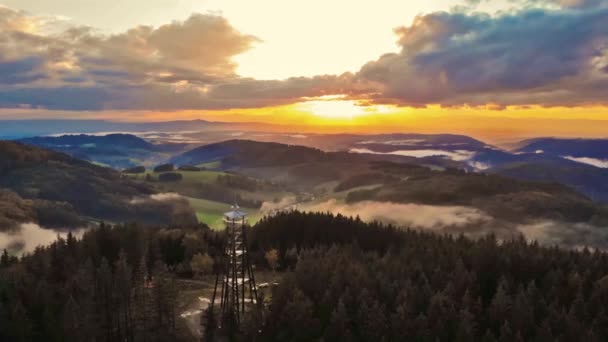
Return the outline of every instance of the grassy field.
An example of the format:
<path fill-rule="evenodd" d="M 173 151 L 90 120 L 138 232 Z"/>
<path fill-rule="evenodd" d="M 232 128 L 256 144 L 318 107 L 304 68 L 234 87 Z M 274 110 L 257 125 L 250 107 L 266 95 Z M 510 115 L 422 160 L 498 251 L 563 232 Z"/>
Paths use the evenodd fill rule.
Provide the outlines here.
<path fill-rule="evenodd" d="M 217 160 L 219 161 L 214 161 L 201 164 L 197 165 L 197 167 L 205 168 L 209 170 L 215 170 L 220 169 L 222 165 L 221 161 Z"/>
<path fill-rule="evenodd" d="M 184 171 L 176 170 L 171 172 L 182 174 L 183 178 L 182 183 L 211 183 L 215 181 L 219 175 L 225 175 L 225 172 L 217 171 Z M 157 180 L 160 173 L 153 172 L 153 171 L 148 170 L 144 173 L 138 174 L 125 174 L 131 177 L 138 179 L 144 180 L 149 173 L 153 180 Z"/>
<path fill-rule="evenodd" d="M 158 173 L 148 171 L 142 174 L 128 176 L 134 178 L 144 181 L 147 175 L 150 175 L 152 182 L 160 191 L 178 193 L 186 197 L 195 211 L 199 221 L 207 224 L 213 229 L 223 229 L 223 213 L 230 211 L 230 205 L 226 203 L 207 199 L 203 199 L 204 193 L 197 192 L 197 185 L 204 184 L 217 184 L 217 178 L 222 175 L 226 175 L 226 172 L 205 170 L 206 171 L 173 171 L 182 175 L 183 179 L 177 182 L 158 182 Z M 285 197 L 293 194 L 285 191 L 275 190 L 270 190 L 250 192 L 230 188 L 226 188 L 226 193 L 235 192 L 247 198 L 262 201 L 278 201 Z M 249 223 L 254 224 L 263 216 L 259 209 L 249 208 L 241 208 L 249 214 Z"/>
<path fill-rule="evenodd" d="M 181 174 L 182 174 L 183 178 L 182 182 L 187 183 L 191 182 L 192 183 L 211 183 L 215 182 L 218 176 L 227 174 L 225 172 L 217 171 L 174 171 Z"/>

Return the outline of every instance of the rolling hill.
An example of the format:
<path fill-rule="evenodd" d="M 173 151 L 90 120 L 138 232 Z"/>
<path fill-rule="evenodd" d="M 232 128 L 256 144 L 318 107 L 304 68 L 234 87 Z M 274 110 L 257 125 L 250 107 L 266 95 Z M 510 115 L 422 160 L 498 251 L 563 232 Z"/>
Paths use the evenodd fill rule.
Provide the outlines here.
<path fill-rule="evenodd" d="M 176 163 L 200 164 L 216 161 L 224 170 L 237 170 L 242 173 L 256 177 L 270 177 L 274 180 L 283 181 L 292 186 L 306 184 L 299 189 L 318 193 L 322 184 L 334 184 L 336 190 L 343 191 L 353 189 L 346 197 L 347 202 L 373 201 L 448 206 L 457 205 L 477 208 L 497 218 L 513 222 L 521 222 L 532 219 L 546 219 L 573 222 L 588 222 L 605 224 L 608 219 L 607 209 L 574 189 L 590 191 L 591 189 L 565 186 L 586 180 L 585 175 L 597 171 L 597 178 L 588 180 L 595 183 L 604 177 L 603 170 L 564 160 L 566 171 L 561 171 L 554 165 L 544 165 L 537 155 L 519 156 L 496 150 L 493 155 L 504 159 L 503 165 L 511 165 L 519 160 L 525 160 L 524 165 L 539 165 L 540 171 L 527 174 L 524 170 L 492 169 L 484 173 L 469 172 L 451 168 L 435 170 L 425 166 L 425 158 L 405 158 L 399 161 L 382 159 L 388 155 L 335 152 L 325 152 L 307 147 L 237 140 L 199 147 L 175 158 Z M 565 178 L 557 176 L 578 168 L 584 176 Z M 377 184 L 373 189 L 356 190 L 356 187 Z M 551 179 L 549 171 L 555 173 L 555 179 Z M 537 173 L 538 178 L 526 179 Z"/>
<path fill-rule="evenodd" d="M 516 152 L 525 153 L 534 153 L 538 151 L 547 154 L 555 156 L 566 156 L 580 158 L 584 157 L 604 160 L 608 160 L 608 139 L 576 139 L 554 138 L 537 138 L 535 139 L 526 140 L 519 143 L 520 147 L 516 149 Z"/>
<path fill-rule="evenodd" d="M 500 175 L 470 173 L 460 170 L 432 171 L 423 167 L 391 163 L 375 163 L 376 172 L 384 176 L 375 178 L 385 180 L 382 185 L 370 190 L 353 191 L 346 197 L 347 202 L 375 201 L 401 203 L 416 203 L 432 205 L 454 205 L 472 207 L 479 209 L 495 218 L 512 222 L 523 222 L 527 220 L 547 219 L 570 222 L 590 222 L 594 224 L 604 225 L 608 223 L 608 209 L 604 206 L 597 204 L 587 197 L 568 187 L 558 183 L 520 180 Z"/>
<path fill-rule="evenodd" d="M 572 161 L 562 158 L 545 156 L 532 161 L 515 161 L 508 163 L 504 163 L 487 171 L 514 178 L 527 180 L 562 183 L 569 186 L 586 195 L 594 200 L 608 203 L 608 169 L 595 167 L 587 164 Z"/>
<path fill-rule="evenodd" d="M 164 144 L 153 144 L 134 135 L 126 134 L 90 135 L 81 134 L 77 135 L 66 135 L 58 136 L 25 138 L 20 140 L 20 142 L 45 148 L 65 153 L 77 158 L 116 168 L 127 168 L 139 165 L 151 166 L 167 159 L 173 154 L 182 152 L 189 145 L 185 144 L 166 143 Z"/>
<path fill-rule="evenodd" d="M 58 213 L 57 206 L 63 207 L 68 214 L 76 213 L 83 217 L 113 221 L 137 221 L 147 223 L 165 224 L 175 222 L 191 223 L 196 222 L 194 213 L 185 200 L 176 200 L 170 201 L 154 200 L 152 196 L 158 191 L 145 183 L 132 181 L 114 170 L 94 165 L 86 161 L 80 160 L 62 153 L 10 141 L 0 141 L 0 188 L 8 189 L 26 200 L 41 201 L 39 205 L 46 204 L 45 215 L 51 216 Z M 65 217 L 61 216 L 46 221 L 57 221 L 56 225 L 64 224 Z"/>

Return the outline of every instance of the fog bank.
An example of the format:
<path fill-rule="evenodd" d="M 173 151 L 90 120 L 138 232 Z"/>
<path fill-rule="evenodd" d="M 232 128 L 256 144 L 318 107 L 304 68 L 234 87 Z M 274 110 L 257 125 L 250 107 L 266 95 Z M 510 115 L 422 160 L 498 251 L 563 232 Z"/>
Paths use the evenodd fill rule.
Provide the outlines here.
<path fill-rule="evenodd" d="M 480 210 L 475 208 L 460 206 L 440 206 L 369 201 L 348 204 L 332 199 L 321 203 L 302 206 L 301 210 L 319 212 L 328 212 L 354 217 L 358 216 L 365 221 L 371 221 L 375 220 L 408 228 L 430 230 L 440 233 L 464 234 L 472 238 L 477 238 L 492 233 L 499 239 L 510 239 L 523 235 L 528 241 L 535 241 L 548 246 L 556 245 L 568 248 L 577 248 L 587 247 L 608 250 L 608 227 L 601 227 L 582 222 L 577 223 L 546 220 L 531 221 L 522 224 L 496 219 Z"/>
<path fill-rule="evenodd" d="M 20 225 L 20 229 L 9 232 L 0 232 L 0 251 L 6 249 L 10 254 L 17 255 L 32 252 L 37 246 L 49 244 L 56 240 L 58 236 L 65 238 L 68 234 L 68 230 L 61 230 L 45 229 L 34 223 L 25 223 Z M 78 229 L 72 230 L 72 234 L 77 237 L 81 237 L 86 229 Z"/>
<path fill-rule="evenodd" d="M 359 216 L 362 220 L 369 221 L 376 220 L 416 229 L 425 229 L 440 230 L 450 227 L 460 227 L 469 226 L 474 224 L 479 225 L 492 220 L 492 218 L 478 209 L 459 206 L 437 206 L 414 204 L 408 204 L 390 203 L 371 201 L 364 201 L 353 204 L 339 203 L 335 199 L 331 199 L 325 202 L 313 205 L 307 205 L 303 207 L 304 210 L 311 211 L 330 212 L 347 216 Z"/>

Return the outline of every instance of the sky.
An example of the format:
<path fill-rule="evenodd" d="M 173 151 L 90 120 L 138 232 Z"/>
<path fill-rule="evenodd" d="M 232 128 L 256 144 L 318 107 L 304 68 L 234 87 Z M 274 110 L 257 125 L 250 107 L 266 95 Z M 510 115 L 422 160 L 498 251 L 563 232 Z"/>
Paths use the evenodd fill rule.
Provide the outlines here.
<path fill-rule="evenodd" d="M 59 118 L 100 118 L 127 121 L 194 119 L 275 123 L 303 131 L 408 132 L 449 132 L 501 138 L 542 135 L 608 137 L 608 0 L 434 0 L 430 1 L 362 0 L 319 0 L 297 1 L 273 0 L 0 0 L 0 119 Z"/>

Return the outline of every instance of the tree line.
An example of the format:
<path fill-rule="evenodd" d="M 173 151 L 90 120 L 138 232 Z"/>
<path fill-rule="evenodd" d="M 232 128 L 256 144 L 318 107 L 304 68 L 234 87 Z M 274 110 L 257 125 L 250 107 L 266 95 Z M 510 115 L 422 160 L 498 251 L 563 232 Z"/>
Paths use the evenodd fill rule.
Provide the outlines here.
<path fill-rule="evenodd" d="M 300 213 L 296 212 L 262 220 L 254 229 L 251 243 L 253 249 L 263 250 L 272 246 L 277 248 L 279 268 L 286 272 L 280 284 L 272 293 L 272 300 L 265 313 L 260 335 L 251 330 L 244 332 L 244 338 L 268 341 L 595 341 L 608 341 L 608 256 L 603 252 L 587 250 L 566 250 L 555 247 L 546 247 L 520 239 L 499 241 L 492 235 L 478 240 L 411 230 L 403 230 L 377 223 L 364 223 L 357 219 L 320 213 Z"/>

